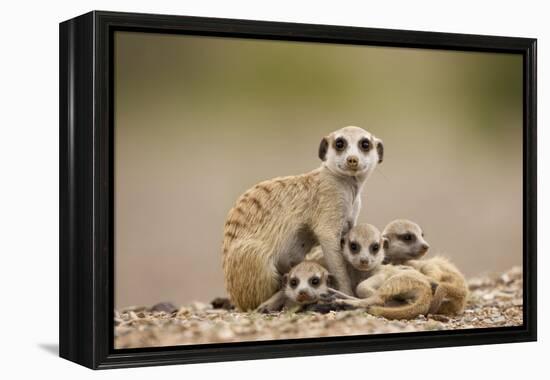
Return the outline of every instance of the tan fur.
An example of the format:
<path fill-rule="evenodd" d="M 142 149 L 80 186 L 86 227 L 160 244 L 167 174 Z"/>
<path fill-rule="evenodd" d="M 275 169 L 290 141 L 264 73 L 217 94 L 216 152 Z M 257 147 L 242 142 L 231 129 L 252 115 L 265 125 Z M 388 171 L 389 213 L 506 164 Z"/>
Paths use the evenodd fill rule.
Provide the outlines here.
<path fill-rule="evenodd" d="M 342 300 L 337 303 L 344 303 L 352 306 L 365 308 L 368 313 L 390 319 L 411 319 L 423 314 L 427 314 L 433 299 L 432 292 L 432 287 L 428 278 L 410 267 L 389 265 L 381 265 L 370 277 L 360 283 L 357 287 L 356 292 L 359 298 L 354 300 Z"/>
<path fill-rule="evenodd" d="M 304 260 L 307 261 L 317 262 L 317 263 L 326 268 L 326 263 L 325 263 L 322 250 L 320 246 L 314 246 L 309 253 L 307 253 Z"/>
<path fill-rule="evenodd" d="M 448 259 L 438 256 L 433 258 L 424 260 L 411 260 L 405 264 L 416 269 L 436 283 L 437 287 L 434 295 L 434 299 L 430 308 L 430 313 L 452 315 L 462 313 L 466 303 L 468 295 L 468 287 L 464 277 L 456 267 Z"/>
<path fill-rule="evenodd" d="M 387 262 L 396 264 L 399 263 L 414 268 L 427 277 L 437 286 L 429 312 L 434 313 L 451 315 L 461 313 L 464 309 L 468 295 L 468 287 L 465 279 L 463 275 L 454 264 L 444 257 L 438 256 L 424 260 L 417 260 L 425 254 L 427 250 L 422 247 L 425 242 L 422 231 L 416 223 L 406 220 L 398 220 L 392 222 L 387 225 L 383 232 L 383 239 L 387 240 L 385 251 Z M 407 243 L 398 237 L 406 233 L 410 233 L 416 235 L 414 242 Z"/>
<path fill-rule="evenodd" d="M 305 174 L 278 178 L 262 182 L 245 192 L 229 212 L 225 223 L 222 255 L 226 289 L 232 301 L 238 309 L 244 311 L 254 309 L 267 300 L 280 289 L 280 277 L 301 261 L 314 245 L 321 244 L 327 267 L 336 278 L 343 292 L 351 295 L 351 287 L 339 249 L 341 235 L 355 223 L 361 204 L 360 193 L 364 182 L 381 159 L 376 148 L 362 155 L 353 151 L 357 149 L 355 140 L 366 137 L 371 140 L 373 145 L 382 143 L 368 132 L 356 127 L 347 127 L 332 133 L 321 141 L 323 163 L 321 167 Z M 334 139 L 342 135 L 350 141 L 349 151 L 336 153 L 332 151 Z M 343 167 L 340 162 L 353 152 L 354 160 L 359 156 L 359 165 L 354 161 L 355 169 Z"/>

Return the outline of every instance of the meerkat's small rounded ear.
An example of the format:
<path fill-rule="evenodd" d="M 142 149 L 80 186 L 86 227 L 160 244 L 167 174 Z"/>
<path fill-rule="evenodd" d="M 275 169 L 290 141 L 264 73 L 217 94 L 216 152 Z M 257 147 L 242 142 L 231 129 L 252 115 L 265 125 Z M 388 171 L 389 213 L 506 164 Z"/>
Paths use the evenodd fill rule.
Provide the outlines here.
<path fill-rule="evenodd" d="M 318 155 L 321 160 L 324 161 L 326 160 L 326 154 L 328 150 L 329 142 L 328 144 L 328 140 L 325 136 L 321 141 L 319 146 Z"/>
<path fill-rule="evenodd" d="M 287 285 L 288 281 L 288 273 L 287 273 L 285 274 L 284 274 L 281 280 L 282 284 L 282 287 L 285 287 Z"/>
<path fill-rule="evenodd" d="M 387 237 L 383 237 L 382 240 L 382 244 L 384 249 L 388 249 L 389 247 L 389 239 Z"/>
<path fill-rule="evenodd" d="M 338 289 L 339 289 L 339 284 L 336 278 L 336 277 L 331 274 L 328 274 L 327 277 L 327 285 L 329 288 Z"/>
<path fill-rule="evenodd" d="M 384 150 L 384 146 L 382 140 L 378 139 L 376 139 L 376 148 L 378 155 L 378 162 L 379 164 L 383 162 Z"/>
<path fill-rule="evenodd" d="M 340 244 L 340 248 L 343 249 L 347 240 L 348 240 L 349 231 L 341 235 Z"/>

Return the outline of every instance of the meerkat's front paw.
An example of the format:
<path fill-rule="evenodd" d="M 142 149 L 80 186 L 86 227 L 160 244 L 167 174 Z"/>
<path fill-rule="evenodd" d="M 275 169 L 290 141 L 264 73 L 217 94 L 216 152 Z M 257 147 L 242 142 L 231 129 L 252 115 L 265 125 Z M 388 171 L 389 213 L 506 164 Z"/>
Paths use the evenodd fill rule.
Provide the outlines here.
<path fill-rule="evenodd" d="M 259 307 L 255 309 L 256 314 L 257 313 L 264 314 L 270 314 L 271 312 L 268 307 L 264 306 L 259 306 Z"/>
<path fill-rule="evenodd" d="M 362 300 L 356 299 L 336 299 L 335 301 L 334 299 L 334 303 L 340 305 L 346 305 L 356 307 L 362 307 L 361 302 L 362 304 Z"/>
<path fill-rule="evenodd" d="M 383 304 L 383 300 L 382 302 L 379 297 L 375 296 L 365 299 L 361 299 L 357 298 L 351 299 L 338 299 L 334 301 L 336 303 L 342 305 L 347 305 L 359 308 L 367 309 L 372 306 L 377 305 Z"/>
<path fill-rule="evenodd" d="M 273 304 L 269 302 L 266 302 L 257 307 L 254 311 L 261 314 L 269 314 L 274 313 L 280 311 L 280 308 L 276 307 L 273 307 Z"/>
<path fill-rule="evenodd" d="M 322 302 L 326 303 L 333 302 L 336 298 L 337 297 L 333 294 L 329 292 L 325 293 L 320 294 L 319 299 Z"/>

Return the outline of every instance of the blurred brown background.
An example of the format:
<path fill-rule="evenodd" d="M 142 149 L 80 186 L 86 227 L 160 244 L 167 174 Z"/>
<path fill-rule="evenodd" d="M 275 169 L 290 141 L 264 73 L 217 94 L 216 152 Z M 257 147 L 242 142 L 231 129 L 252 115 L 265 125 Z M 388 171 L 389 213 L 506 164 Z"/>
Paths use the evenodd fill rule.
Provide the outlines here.
<path fill-rule="evenodd" d="M 179 304 L 195 300 L 207 301 L 224 294 L 220 250 L 226 213 L 240 194 L 261 180 L 309 171 L 320 165 L 316 150 L 323 135 L 348 124 L 364 127 L 385 141 L 385 161 L 367 182 L 360 220 L 382 227 L 396 217 L 414 219 L 424 228 L 432 253 L 445 253 L 469 276 L 485 272 L 499 271 L 521 263 L 522 219 L 522 57 L 515 55 L 252 40 L 119 32 L 115 36 L 115 140 L 116 211 L 115 254 L 116 308 L 170 301 Z"/>

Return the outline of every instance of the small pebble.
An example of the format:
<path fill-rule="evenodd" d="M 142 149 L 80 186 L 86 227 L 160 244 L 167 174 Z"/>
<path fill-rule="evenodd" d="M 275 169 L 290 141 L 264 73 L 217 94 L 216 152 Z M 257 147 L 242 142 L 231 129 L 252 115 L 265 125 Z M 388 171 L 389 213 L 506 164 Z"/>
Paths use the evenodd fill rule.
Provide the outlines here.
<path fill-rule="evenodd" d="M 178 310 L 176 306 L 169 302 L 162 302 L 154 305 L 151 309 L 151 311 L 153 311 L 171 313 Z"/>

